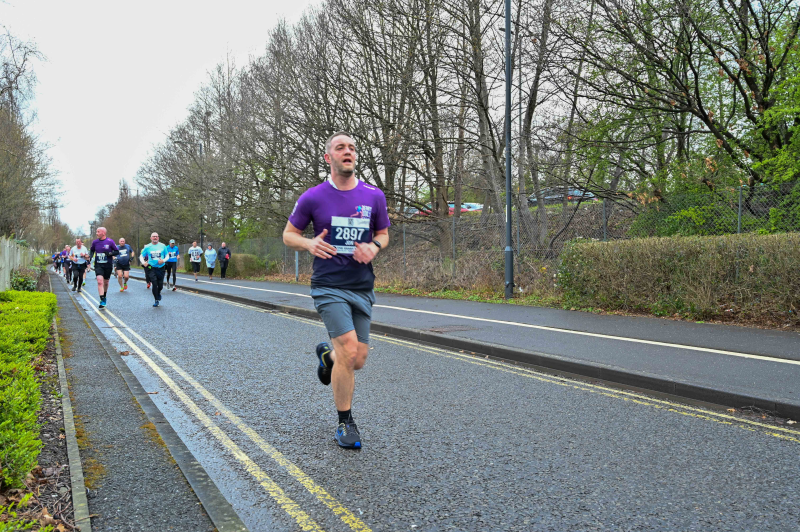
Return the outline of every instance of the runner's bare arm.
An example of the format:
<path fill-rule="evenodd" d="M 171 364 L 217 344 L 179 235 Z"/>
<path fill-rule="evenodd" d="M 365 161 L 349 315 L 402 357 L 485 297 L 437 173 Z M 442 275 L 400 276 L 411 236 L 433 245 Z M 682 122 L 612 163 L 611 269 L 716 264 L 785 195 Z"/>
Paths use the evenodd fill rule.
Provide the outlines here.
<path fill-rule="evenodd" d="M 307 251 L 316 257 L 326 259 L 337 254 L 335 247 L 323 240 L 327 233 L 327 229 L 323 230 L 317 237 L 310 239 L 304 237 L 301 230 L 292 225 L 288 221 L 283 233 L 283 239 L 285 244 L 292 249 L 299 251 Z"/>

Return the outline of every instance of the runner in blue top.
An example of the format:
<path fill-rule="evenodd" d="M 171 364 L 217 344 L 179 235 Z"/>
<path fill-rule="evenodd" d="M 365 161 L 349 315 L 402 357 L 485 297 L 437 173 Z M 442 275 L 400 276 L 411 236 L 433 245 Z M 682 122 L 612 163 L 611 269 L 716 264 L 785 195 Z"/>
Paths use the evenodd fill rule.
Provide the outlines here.
<path fill-rule="evenodd" d="M 334 439 L 341 446 L 347 448 L 361 448 L 361 437 L 351 413 L 354 385 L 354 371 L 362 368 L 367 360 L 371 312 L 375 299 L 373 290 L 375 278 L 371 262 L 380 250 L 386 247 L 389 241 L 388 228 L 390 224 L 385 197 L 382 191 L 359 180 L 355 174 L 357 156 L 354 141 L 347 132 L 337 132 L 326 141 L 324 158 L 331 168 L 330 179 L 300 195 L 282 236 L 285 244 L 294 250 L 306 250 L 315 257 L 311 282 L 311 295 L 332 341 L 333 350 L 327 342 L 316 347 L 318 362 L 317 374 L 323 385 L 331 384 L 339 419 Z M 315 238 L 305 238 L 302 234 L 310 221 L 313 225 Z"/>
<path fill-rule="evenodd" d="M 155 232 L 151 234 L 151 244 L 147 244 L 143 249 L 141 253 L 140 259 L 145 269 L 147 281 L 152 285 L 152 291 L 155 301 L 153 306 L 158 307 L 161 300 L 161 291 L 163 287 L 163 283 L 165 270 L 164 266 L 168 257 L 167 248 L 164 244 L 159 242 L 159 235 Z"/>
<path fill-rule="evenodd" d="M 166 264 L 165 262 L 167 288 L 170 289 L 170 274 L 172 274 L 172 280 L 171 287 L 174 292 L 176 289 L 176 278 L 177 266 L 180 255 L 178 246 L 175 244 L 175 240 L 171 239 L 167 248 L 168 258 Z"/>
<path fill-rule="evenodd" d="M 108 238 L 106 228 L 100 226 L 96 231 L 98 238 L 93 241 L 89 249 L 90 253 L 89 263 L 94 256 L 95 264 L 95 270 L 100 300 L 100 309 L 105 308 L 107 301 L 106 297 L 110 278 L 112 274 L 113 266 L 113 261 L 112 257 L 119 253 L 117 245 L 112 239 Z"/>
<path fill-rule="evenodd" d="M 130 271 L 130 261 L 134 254 L 133 248 L 127 244 L 125 238 L 120 238 L 118 247 L 119 249 L 119 255 L 115 258 L 116 272 L 117 277 L 120 287 L 120 292 L 127 290 Z"/>

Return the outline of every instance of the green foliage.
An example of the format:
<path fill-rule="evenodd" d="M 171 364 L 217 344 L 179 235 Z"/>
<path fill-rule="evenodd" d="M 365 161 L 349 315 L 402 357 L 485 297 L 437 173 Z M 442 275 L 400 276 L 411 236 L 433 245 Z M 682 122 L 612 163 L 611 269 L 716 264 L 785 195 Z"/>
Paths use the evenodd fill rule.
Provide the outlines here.
<path fill-rule="evenodd" d="M 650 204 L 639 214 L 631 225 L 628 235 L 633 237 L 707 236 L 737 233 L 741 221 L 741 232 L 755 232 L 766 234 L 800 230 L 800 182 L 787 195 L 779 191 L 779 186 L 772 187 L 760 183 L 753 188 L 743 186 L 741 198 L 741 220 L 739 220 L 740 198 L 738 187 L 717 187 L 713 192 L 709 190 L 670 195 L 663 201 Z"/>
<path fill-rule="evenodd" d="M 789 141 L 783 143 L 780 147 L 774 146 L 762 160 L 754 163 L 753 168 L 764 173 L 768 181 L 777 183 L 797 180 L 800 175 L 800 122 L 797 118 L 800 114 L 800 71 L 798 67 L 800 63 L 800 52 L 796 44 L 787 50 L 786 64 L 791 65 L 790 74 L 776 85 L 771 93 L 772 105 L 763 112 L 762 125 L 767 128 L 780 128 L 786 131 Z M 789 28 L 783 28 L 784 33 Z"/>
<path fill-rule="evenodd" d="M 800 261 L 800 233 L 784 233 L 770 235 L 748 234 L 705 237 L 680 237 L 637 239 L 625 241 L 597 242 L 575 241 L 567 245 L 562 253 L 558 281 L 567 304 L 571 306 L 617 308 L 643 310 L 659 315 L 678 313 L 701 317 L 717 315 L 725 311 L 758 315 L 780 313 L 788 319 L 797 320 L 797 310 L 800 306 L 800 271 L 796 266 Z"/>
<path fill-rule="evenodd" d="M 38 268 L 44 271 L 49 264 L 50 260 L 48 256 L 44 255 L 37 255 L 34 260 L 34 267 Z"/>
<path fill-rule="evenodd" d="M 775 233 L 793 231 L 800 231 L 800 181 L 798 181 L 787 196 L 783 198 L 778 206 L 770 209 L 769 214 L 768 226 L 764 232 Z"/>
<path fill-rule="evenodd" d="M 0 303 L 0 487 L 20 487 L 25 476 L 35 467 L 41 444 L 38 438 L 37 413 L 40 407 L 39 383 L 31 362 L 45 350 L 49 338 L 51 321 L 56 311 L 56 299 L 54 294 L 47 293 L 11 291 L 0 294 Z"/>
<path fill-rule="evenodd" d="M 35 291 L 38 283 L 40 272 L 37 268 L 20 268 L 22 267 L 13 269 L 11 275 L 10 284 L 12 290 L 21 291 Z"/>
<path fill-rule="evenodd" d="M 30 530 L 34 529 L 34 527 L 38 527 L 39 523 L 35 520 L 26 519 L 23 515 L 19 515 L 22 509 L 28 506 L 33 495 L 32 493 L 28 493 L 21 497 L 19 502 L 11 502 L 6 506 L 0 505 L 0 532 L 14 532 Z M 53 532 L 53 526 L 49 525 L 48 526 L 37 528 L 38 532 Z"/>

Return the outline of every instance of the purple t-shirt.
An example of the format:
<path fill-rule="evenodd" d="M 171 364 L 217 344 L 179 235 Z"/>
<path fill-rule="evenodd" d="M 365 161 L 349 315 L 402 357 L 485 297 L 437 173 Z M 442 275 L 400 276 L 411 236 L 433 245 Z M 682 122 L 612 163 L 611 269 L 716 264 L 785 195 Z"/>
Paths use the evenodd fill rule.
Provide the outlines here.
<path fill-rule="evenodd" d="M 305 230 L 309 222 L 313 223 L 315 237 L 327 228 L 328 232 L 324 240 L 337 248 L 337 254 L 328 259 L 314 258 L 311 287 L 330 287 L 354 290 L 373 290 L 375 278 L 371 264 L 360 264 L 352 258 L 356 242 L 370 243 L 374 232 L 390 227 L 385 196 L 381 190 L 359 180 L 355 188 L 346 191 L 338 190 L 328 180 L 306 191 L 300 196 L 288 221 L 297 229 Z"/>
<path fill-rule="evenodd" d="M 112 255 L 118 254 L 118 247 L 112 239 L 107 238 L 102 240 L 96 239 L 92 243 L 90 249 L 90 258 L 93 253 L 95 255 L 95 264 L 108 264 L 112 263 Z"/>

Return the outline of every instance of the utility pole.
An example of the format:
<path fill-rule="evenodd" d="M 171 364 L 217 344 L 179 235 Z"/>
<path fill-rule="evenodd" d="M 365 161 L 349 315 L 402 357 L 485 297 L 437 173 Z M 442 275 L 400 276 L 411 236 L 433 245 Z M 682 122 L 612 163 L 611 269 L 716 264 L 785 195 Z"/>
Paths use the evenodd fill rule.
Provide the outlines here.
<path fill-rule="evenodd" d="M 202 250 L 204 246 L 204 245 L 203 220 L 203 216 L 201 213 L 200 218 L 200 246 Z"/>
<path fill-rule="evenodd" d="M 513 277 L 512 216 L 512 194 L 511 147 L 511 100 L 512 80 L 511 37 L 511 0 L 505 0 L 505 104 L 505 162 L 506 192 L 506 216 L 505 279 L 505 299 L 512 299 L 514 284 Z"/>

